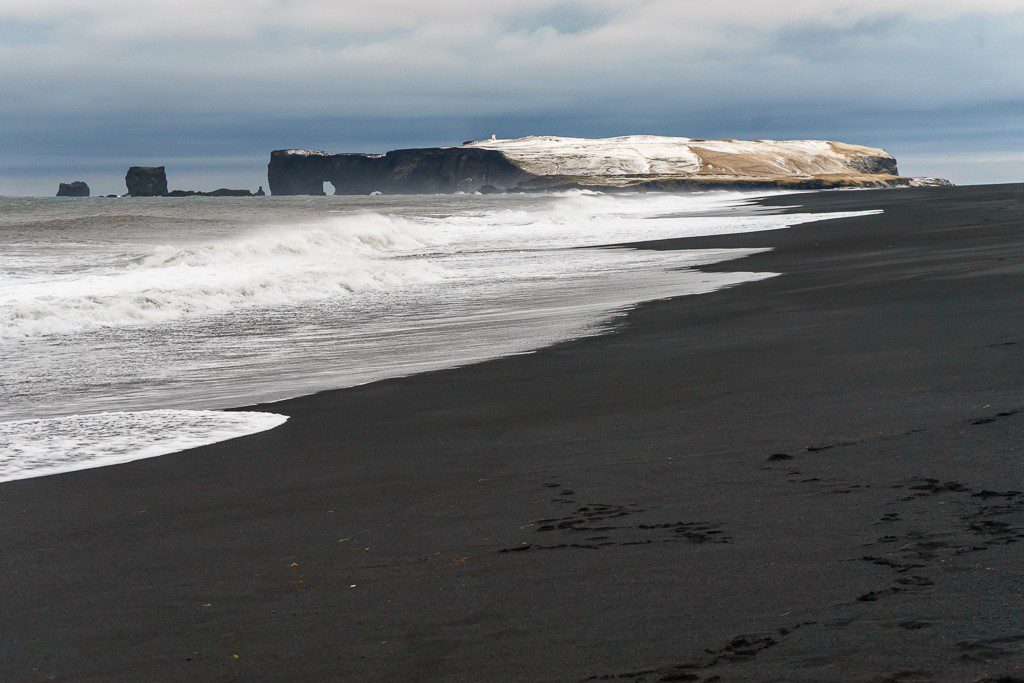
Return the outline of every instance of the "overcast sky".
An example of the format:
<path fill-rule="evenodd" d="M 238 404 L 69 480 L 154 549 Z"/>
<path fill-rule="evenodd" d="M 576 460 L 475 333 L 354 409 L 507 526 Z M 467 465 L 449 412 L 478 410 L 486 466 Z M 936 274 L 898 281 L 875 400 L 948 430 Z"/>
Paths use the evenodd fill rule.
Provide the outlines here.
<path fill-rule="evenodd" d="M 87 180 L 95 193 L 124 192 L 123 171 L 132 164 L 166 165 L 171 187 L 187 189 L 266 186 L 265 166 L 271 148 L 310 147 L 336 151 L 380 151 L 401 147 L 455 144 L 495 132 L 501 137 L 537 134 L 600 136 L 640 133 L 743 138 L 826 138 L 884 147 L 894 154 L 906 174 L 945 176 L 962 183 L 1024 181 L 1024 0 L 503 0 L 0 0 L 0 194 L 54 194 L 58 181 Z"/>

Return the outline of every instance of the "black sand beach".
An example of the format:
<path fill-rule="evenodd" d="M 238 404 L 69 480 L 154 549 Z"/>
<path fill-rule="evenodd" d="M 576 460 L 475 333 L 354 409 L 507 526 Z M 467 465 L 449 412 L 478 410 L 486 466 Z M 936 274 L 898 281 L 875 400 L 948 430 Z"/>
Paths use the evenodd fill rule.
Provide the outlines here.
<path fill-rule="evenodd" d="M 292 418 L 275 430 L 179 454 L 112 467 L 0 484 L 0 679 L 187 680 L 574 680 L 596 678 L 635 680 L 1024 680 L 1024 468 L 1022 462 L 1024 339 L 1024 185 L 805 194 L 763 201 L 815 210 L 884 209 L 884 214 L 798 226 L 788 230 L 647 244 L 644 248 L 775 247 L 773 251 L 713 268 L 779 272 L 782 276 L 710 294 L 645 304 L 622 319 L 615 332 L 512 358 L 301 398 L 264 407 Z"/>

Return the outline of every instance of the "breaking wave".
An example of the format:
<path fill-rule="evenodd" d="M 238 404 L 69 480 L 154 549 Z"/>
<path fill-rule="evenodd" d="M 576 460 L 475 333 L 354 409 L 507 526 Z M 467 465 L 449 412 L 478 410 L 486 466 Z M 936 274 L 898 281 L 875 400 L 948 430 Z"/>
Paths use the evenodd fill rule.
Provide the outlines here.
<path fill-rule="evenodd" d="M 750 206 L 740 193 L 616 195 L 571 191 L 557 196 L 288 199 L 258 204 L 179 201 L 112 205 L 110 214 L 87 202 L 7 202 L 0 228 L 0 482 L 150 457 L 273 428 L 286 418 L 265 413 L 214 412 L 209 409 L 245 405 L 533 351 L 557 342 L 603 332 L 616 316 L 641 302 L 714 290 L 770 277 L 773 273 L 703 272 L 695 267 L 749 255 L 758 249 L 651 250 L 612 246 L 653 240 L 778 229 L 798 223 L 867 213 L 781 215 Z"/>
<path fill-rule="evenodd" d="M 695 235 L 776 229 L 816 217 L 808 214 L 799 217 L 745 213 L 729 215 L 746 196 L 732 192 L 685 195 L 621 196 L 574 190 L 552 198 L 538 198 L 535 204 L 486 205 L 478 211 L 471 206 L 454 211 L 342 214 L 316 221 L 245 230 L 235 238 L 147 247 L 139 252 L 81 262 L 77 269 L 62 266 L 35 276 L 33 268 L 12 269 L 7 279 L 0 273 L 0 340 L 84 332 L 101 328 L 150 325 L 249 308 L 294 306 L 319 300 L 342 300 L 352 294 L 381 293 L 463 279 L 509 283 L 538 273 L 555 277 L 572 273 L 572 264 L 584 261 L 579 253 L 558 255 L 557 250 Z M 544 264 L 526 255 L 548 252 Z"/>
<path fill-rule="evenodd" d="M 70 276 L 10 282 L 0 294 L 0 338 L 20 337 L 79 332 L 102 327 L 154 324 L 191 316 L 226 312 L 244 307 L 289 305 L 312 300 L 443 280 L 445 269 L 425 259 L 406 255 L 429 246 L 421 226 L 405 220 L 376 215 L 340 217 L 320 224 L 290 226 L 257 232 L 240 239 L 181 246 L 161 246 L 113 264 L 104 264 Z"/>

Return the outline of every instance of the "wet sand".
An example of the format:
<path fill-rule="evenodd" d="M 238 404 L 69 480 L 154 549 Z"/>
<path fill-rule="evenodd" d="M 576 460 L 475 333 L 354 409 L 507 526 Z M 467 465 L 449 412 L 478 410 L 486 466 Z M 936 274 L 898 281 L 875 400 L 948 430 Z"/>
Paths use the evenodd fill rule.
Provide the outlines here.
<path fill-rule="evenodd" d="M 643 248 L 771 247 L 775 250 L 709 268 L 777 272 L 782 276 L 708 294 L 645 304 L 621 319 L 614 333 L 479 365 L 334 391 L 262 407 L 292 418 L 275 430 L 178 454 L 110 467 L 0 484 L 0 680 L 66 679 L 563 680 L 981 680 L 1024 675 L 1024 439 L 1024 185 L 803 194 L 763 200 L 815 211 L 885 209 L 881 215 L 807 224 L 787 230 L 643 244 Z"/>

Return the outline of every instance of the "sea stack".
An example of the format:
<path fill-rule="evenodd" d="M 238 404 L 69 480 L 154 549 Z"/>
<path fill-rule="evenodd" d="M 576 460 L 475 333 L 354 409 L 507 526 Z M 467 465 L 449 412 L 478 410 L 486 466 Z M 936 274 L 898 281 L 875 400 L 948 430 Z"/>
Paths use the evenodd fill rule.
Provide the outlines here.
<path fill-rule="evenodd" d="M 374 191 L 399 194 L 513 191 L 554 191 L 580 188 L 604 191 L 665 191 L 707 189 L 804 189 L 905 187 L 946 182 L 934 179 L 916 179 L 900 176 L 895 158 L 883 149 L 827 140 L 711 140 L 645 135 L 631 135 L 598 139 L 547 136 L 469 141 L 454 147 L 397 150 L 381 154 L 346 153 L 334 154 L 311 149 L 274 150 L 267 169 L 271 194 L 324 194 L 324 183 L 331 183 L 336 194 L 368 194 Z"/>
<path fill-rule="evenodd" d="M 59 197 L 90 197 L 90 189 L 86 182 L 82 181 L 74 181 L 70 183 L 59 183 L 59 187 L 56 196 Z"/>
<path fill-rule="evenodd" d="M 150 197 L 168 195 L 168 190 L 165 167 L 145 167 L 133 166 L 128 169 L 125 178 L 128 195 L 135 197 Z"/>

